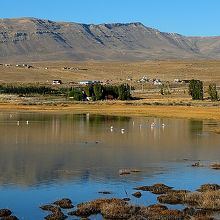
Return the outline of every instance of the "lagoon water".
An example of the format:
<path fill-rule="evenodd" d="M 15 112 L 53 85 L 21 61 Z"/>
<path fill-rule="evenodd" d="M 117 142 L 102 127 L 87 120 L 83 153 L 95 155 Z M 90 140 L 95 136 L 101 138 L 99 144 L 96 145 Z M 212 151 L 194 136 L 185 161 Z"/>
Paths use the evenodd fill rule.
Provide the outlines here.
<path fill-rule="evenodd" d="M 0 208 L 10 208 L 19 219 L 35 220 L 42 219 L 48 214 L 39 209 L 40 205 L 52 202 L 60 198 L 69 197 L 74 204 L 98 198 L 108 198 L 115 197 L 119 198 L 130 197 L 132 203 L 148 205 L 156 202 L 156 196 L 145 191 L 140 199 L 134 198 L 131 194 L 135 192 L 134 187 L 159 183 L 163 183 L 178 189 L 196 190 L 203 183 L 215 183 L 220 184 L 220 171 L 210 169 L 209 165 L 213 162 L 219 162 L 220 148 L 220 135 L 210 132 L 210 128 L 220 127 L 219 122 L 215 121 L 160 118 L 107 116 L 86 114 L 78 115 L 71 114 L 37 113 L 27 113 L 1 112 L 0 117 Z M 141 173 L 134 173 L 124 176 L 119 176 L 119 170 L 124 168 L 133 168 L 140 169 Z M 194 168 L 190 165 L 198 161 L 205 167 Z M 101 195 L 98 191 L 111 191 L 112 195 Z M 152 122 L 156 125 L 151 126 Z"/>

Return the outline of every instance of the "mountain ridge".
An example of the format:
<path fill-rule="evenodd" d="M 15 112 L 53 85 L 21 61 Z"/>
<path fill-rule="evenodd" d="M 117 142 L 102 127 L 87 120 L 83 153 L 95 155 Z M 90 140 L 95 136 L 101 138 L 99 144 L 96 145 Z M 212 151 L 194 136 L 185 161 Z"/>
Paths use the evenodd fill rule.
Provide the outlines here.
<path fill-rule="evenodd" d="M 220 36 L 215 36 L 207 37 L 201 36 L 190 37 L 175 33 L 166 33 L 150 27 L 144 26 L 141 22 L 101 24 L 84 24 L 73 22 L 56 22 L 45 19 L 22 17 L 24 18 L 0 19 L 0 61 L 6 61 L 10 60 L 19 61 L 28 60 L 26 61 L 55 60 L 74 60 L 78 61 L 91 60 L 105 60 L 132 61 L 152 59 L 220 59 Z"/>

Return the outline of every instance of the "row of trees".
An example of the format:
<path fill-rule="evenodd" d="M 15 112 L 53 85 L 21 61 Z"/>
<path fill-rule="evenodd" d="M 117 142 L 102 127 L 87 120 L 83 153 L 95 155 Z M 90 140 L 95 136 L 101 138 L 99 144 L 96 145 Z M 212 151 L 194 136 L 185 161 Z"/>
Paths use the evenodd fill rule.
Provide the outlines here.
<path fill-rule="evenodd" d="M 48 95 L 64 95 L 68 97 L 73 97 L 73 99 L 78 101 L 85 100 L 86 100 L 88 96 L 92 100 L 115 99 L 123 100 L 127 100 L 131 99 L 130 88 L 127 84 L 123 84 L 116 86 L 104 86 L 100 84 L 96 84 L 94 85 L 77 88 L 66 88 L 60 87 L 62 88 L 56 88 L 37 85 L 12 85 L 2 84 L 4 85 L 0 85 L 0 93 L 23 95 L 39 94 L 42 95 L 50 94 Z"/>
<path fill-rule="evenodd" d="M 96 84 L 94 85 L 77 88 L 56 88 L 36 85 L 36 86 L 31 85 L 29 86 L 2 85 L 0 85 L 0 93 L 15 94 L 22 95 L 39 94 L 43 95 L 48 94 L 64 95 L 69 97 L 73 97 L 73 99 L 78 101 L 87 100 L 88 97 L 92 100 L 116 99 L 121 100 L 127 100 L 131 99 L 130 86 L 127 84 L 122 84 L 117 86 L 115 85 L 108 85 L 104 86 L 100 84 Z M 189 87 L 189 93 L 193 100 L 203 100 L 204 96 L 203 86 L 203 82 L 199 80 L 193 80 L 190 80 Z M 216 84 L 213 83 L 208 86 L 208 93 L 212 101 L 217 101 L 219 97 L 217 91 Z M 168 84 L 162 86 L 160 91 L 162 95 L 170 94 L 170 88 Z"/>
<path fill-rule="evenodd" d="M 127 100 L 131 99 L 130 89 L 129 85 L 125 84 L 122 84 L 118 86 L 108 86 L 110 85 L 104 86 L 100 84 L 94 84 L 96 85 L 87 86 L 79 88 L 71 88 L 68 95 L 74 99 L 75 100 L 79 101 L 88 100 L 88 98 L 95 101 L 97 100 L 112 99 Z"/>
<path fill-rule="evenodd" d="M 0 91 L 1 93 L 12 94 L 24 95 L 35 94 L 43 94 L 41 95 L 48 94 L 52 94 L 56 92 L 57 91 L 50 87 L 40 86 L 22 86 L 4 85 L 0 85 Z"/>
<path fill-rule="evenodd" d="M 199 80 L 193 80 L 195 79 L 191 80 L 190 79 L 189 88 L 189 95 L 191 95 L 192 99 L 195 100 L 203 100 L 204 96 L 203 93 L 204 95 L 203 88 L 203 82 Z M 211 100 L 213 101 L 217 101 L 218 99 L 218 94 L 216 86 L 217 85 L 213 83 L 209 85 L 208 89 L 208 93 L 210 97 Z"/>

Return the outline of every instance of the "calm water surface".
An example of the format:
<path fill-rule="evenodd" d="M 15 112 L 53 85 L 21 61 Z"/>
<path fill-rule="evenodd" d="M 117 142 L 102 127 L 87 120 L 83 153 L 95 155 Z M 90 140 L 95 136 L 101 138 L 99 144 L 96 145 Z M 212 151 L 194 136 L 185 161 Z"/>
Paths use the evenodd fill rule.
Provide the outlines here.
<path fill-rule="evenodd" d="M 57 199 L 65 197 L 71 198 L 74 204 L 98 198 L 118 197 L 119 198 L 130 197 L 133 203 L 148 205 L 156 202 L 155 196 L 147 192 L 139 199 L 132 197 L 133 187 L 158 183 L 163 183 L 179 189 L 186 189 L 195 190 L 203 183 L 215 183 L 220 184 L 220 171 L 212 170 L 208 166 L 212 162 L 219 162 L 220 148 L 219 142 L 220 135 L 208 132 L 210 128 L 220 127 L 220 122 L 177 119 L 167 119 L 136 117 L 138 118 L 94 115 L 55 114 L 35 113 L 0 113 L 0 208 L 11 208 L 20 219 L 42 219 L 46 214 L 38 208 L 41 204 L 53 202 Z M 141 170 L 142 172 L 124 176 L 117 174 L 120 168 L 136 168 Z M 192 168 L 191 164 L 199 160 L 206 166 L 200 168 Z M 100 195 L 98 191 L 111 191 L 113 195 Z M 155 122 L 154 128 L 150 125 Z M 164 122 L 165 127 L 161 126 Z"/>

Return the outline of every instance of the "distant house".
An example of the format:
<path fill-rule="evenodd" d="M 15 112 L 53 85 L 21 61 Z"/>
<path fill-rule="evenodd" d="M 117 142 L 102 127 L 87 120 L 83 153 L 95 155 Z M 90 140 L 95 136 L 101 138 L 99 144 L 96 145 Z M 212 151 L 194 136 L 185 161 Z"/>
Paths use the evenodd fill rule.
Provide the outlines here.
<path fill-rule="evenodd" d="M 142 83 L 149 82 L 149 78 L 148 80 L 147 76 L 144 76 L 138 81 Z"/>
<path fill-rule="evenodd" d="M 155 79 L 153 82 L 154 85 L 162 85 L 162 81 L 161 83 L 160 79 Z"/>
<path fill-rule="evenodd" d="M 54 85 L 58 85 L 62 84 L 62 81 L 60 80 L 53 80 L 52 84 Z"/>
<path fill-rule="evenodd" d="M 174 79 L 174 83 L 181 83 L 183 81 L 179 79 Z"/>
<path fill-rule="evenodd" d="M 98 80 L 83 80 L 85 81 L 80 81 L 79 84 L 82 85 L 92 85 L 99 84 L 102 82 Z"/>
<path fill-rule="evenodd" d="M 32 68 L 32 66 L 27 64 L 17 64 L 14 66 L 18 67 L 29 68 L 27 69 Z"/>
<path fill-rule="evenodd" d="M 80 81 L 79 84 L 82 85 L 92 85 L 92 81 L 86 80 L 82 81 Z"/>
<path fill-rule="evenodd" d="M 182 80 L 182 82 L 188 84 L 186 83 L 190 83 L 190 80 Z"/>

